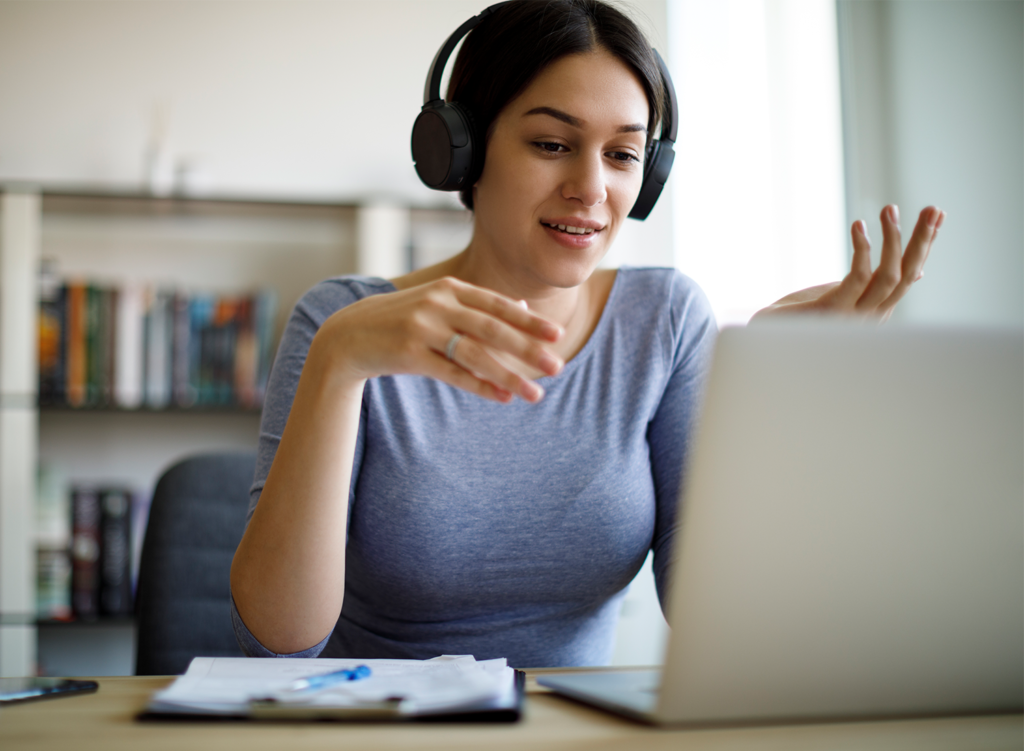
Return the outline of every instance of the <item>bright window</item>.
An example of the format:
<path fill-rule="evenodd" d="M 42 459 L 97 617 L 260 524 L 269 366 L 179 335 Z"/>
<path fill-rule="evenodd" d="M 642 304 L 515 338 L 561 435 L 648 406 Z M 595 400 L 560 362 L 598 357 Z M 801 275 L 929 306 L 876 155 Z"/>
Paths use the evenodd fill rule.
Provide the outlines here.
<path fill-rule="evenodd" d="M 758 309 L 797 289 L 842 278 L 847 260 L 847 234 L 845 229 L 840 91 L 835 3 L 830 0 L 669 0 L 671 58 L 680 111 L 679 139 L 673 175 L 675 210 L 676 265 L 704 287 L 721 325 L 744 322 Z"/>

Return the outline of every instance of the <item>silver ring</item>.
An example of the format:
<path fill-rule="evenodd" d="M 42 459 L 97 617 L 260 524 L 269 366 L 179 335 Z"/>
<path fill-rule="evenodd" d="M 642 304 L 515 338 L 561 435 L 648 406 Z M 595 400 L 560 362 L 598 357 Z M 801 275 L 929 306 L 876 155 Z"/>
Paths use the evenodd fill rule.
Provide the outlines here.
<path fill-rule="evenodd" d="M 446 346 L 445 352 L 446 358 L 450 361 L 455 362 L 453 357 L 455 349 L 463 335 L 456 333 L 450 338 Z"/>

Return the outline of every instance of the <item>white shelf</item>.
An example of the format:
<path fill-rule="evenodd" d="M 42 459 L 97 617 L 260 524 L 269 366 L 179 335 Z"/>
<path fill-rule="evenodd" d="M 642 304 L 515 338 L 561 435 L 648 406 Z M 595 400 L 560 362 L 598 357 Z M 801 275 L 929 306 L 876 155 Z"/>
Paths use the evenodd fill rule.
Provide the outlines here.
<path fill-rule="evenodd" d="M 0 615 L 19 616 L 34 612 L 35 562 L 33 526 L 34 514 L 36 447 L 36 416 L 35 403 L 37 376 L 36 365 L 36 280 L 39 246 L 39 197 L 35 192 L 24 190 L 0 194 Z M 2 625 L 0 629 L 0 676 L 30 675 L 35 662 L 35 629 L 27 625 Z"/>
<path fill-rule="evenodd" d="M 260 415 L 255 411 L 205 409 L 153 411 L 143 410 L 36 408 L 37 390 L 36 352 L 37 274 L 41 258 L 53 263 L 58 276 L 102 283 L 141 281 L 189 290 L 230 293 L 273 287 L 279 302 L 275 343 L 295 302 L 310 287 L 325 278 L 347 272 L 391 277 L 458 252 L 468 241 L 472 225 L 466 212 L 441 209 L 413 209 L 389 203 L 369 205 L 216 199 L 182 199 L 72 191 L 5 190 L 0 186 L 0 439 L 0 614 L 35 612 L 34 496 L 37 461 L 52 464 L 70 482 L 119 484 L 149 493 L 163 470 L 185 455 L 202 451 L 255 449 Z M 47 638 L 39 640 L 39 665 L 50 671 L 75 670 L 67 655 L 84 654 L 95 635 L 88 629 L 43 626 Z M 36 666 L 37 626 L 4 625 L 0 627 L 0 675 L 32 674 Z M 123 672 L 126 643 L 116 650 L 119 658 L 106 669 Z M 121 628 L 102 638 L 118 640 L 133 630 Z"/>

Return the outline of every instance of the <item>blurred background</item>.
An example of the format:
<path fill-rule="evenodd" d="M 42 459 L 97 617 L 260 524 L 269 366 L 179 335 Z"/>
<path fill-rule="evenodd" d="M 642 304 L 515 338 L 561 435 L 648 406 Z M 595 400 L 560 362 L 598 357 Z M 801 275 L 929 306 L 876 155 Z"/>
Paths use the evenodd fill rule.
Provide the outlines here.
<path fill-rule="evenodd" d="M 0 0 L 0 184 L 9 194 L 38 196 L 39 261 L 59 285 L 73 278 L 114 288 L 143 282 L 225 297 L 271 287 L 276 301 L 276 331 L 301 291 L 326 275 L 356 271 L 388 275 L 459 251 L 472 226 L 453 195 L 431 192 L 418 183 L 409 154 L 409 130 L 420 106 L 425 71 L 444 37 L 488 3 L 475 0 L 150 0 Z M 848 224 L 863 217 L 878 248 L 880 209 L 897 202 L 907 237 L 920 209 L 934 203 L 949 213 L 924 277 L 895 313 L 895 322 L 1021 327 L 1024 315 L 1024 2 L 1007 0 L 620 0 L 668 60 L 679 98 L 681 122 L 674 175 L 649 220 L 626 227 L 605 264 L 677 266 L 706 289 L 721 324 L 743 323 L 756 310 L 794 289 L 841 278 L 849 260 Z M 254 447 L 259 407 L 185 410 L 148 381 L 137 399 L 78 409 L 41 407 L 27 431 L 33 450 L 7 456 L 7 467 L 39 464 L 43 474 L 0 489 L 0 522 L 14 514 L 16 493 L 48 489 L 52 512 L 66 517 L 71 489 L 85 485 L 128 487 L 144 502 L 161 470 L 189 450 Z M 28 638 L 0 643 L 0 673 L 28 663 L 46 673 L 100 675 L 132 672 L 133 623 L 130 617 L 70 626 L 45 617 Z M 626 599 L 616 663 L 649 664 L 659 660 L 665 630 L 647 570 Z M 0 535 L 0 611 L 24 610 L 17 596 L 24 523 Z M 0 297 L 12 294 L 10 270 L 0 266 Z M 24 391 L 6 386 L 8 407 Z"/>

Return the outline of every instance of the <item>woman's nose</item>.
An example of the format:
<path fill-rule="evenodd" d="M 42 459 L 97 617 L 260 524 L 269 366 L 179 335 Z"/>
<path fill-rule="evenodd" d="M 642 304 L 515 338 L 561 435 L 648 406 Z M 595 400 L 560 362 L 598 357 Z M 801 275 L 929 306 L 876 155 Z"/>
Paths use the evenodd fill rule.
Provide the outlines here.
<path fill-rule="evenodd" d="M 562 194 L 565 199 L 578 200 L 584 207 L 590 207 L 602 204 L 607 199 L 607 189 L 601 155 L 586 155 L 580 154 L 572 161 L 562 187 Z"/>

